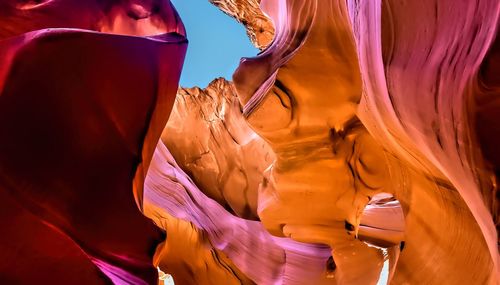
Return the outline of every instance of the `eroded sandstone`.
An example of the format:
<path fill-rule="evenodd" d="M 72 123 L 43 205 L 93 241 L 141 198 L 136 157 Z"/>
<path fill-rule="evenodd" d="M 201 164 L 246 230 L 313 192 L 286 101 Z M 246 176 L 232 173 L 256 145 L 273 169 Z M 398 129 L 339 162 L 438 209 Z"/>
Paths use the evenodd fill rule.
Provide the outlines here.
<path fill-rule="evenodd" d="M 333 257 L 325 265 L 325 273 L 341 284 L 373 284 L 377 281 L 382 262 L 388 259 L 392 284 L 418 283 L 435 284 L 477 283 L 494 284 L 497 279 L 497 235 L 493 221 L 498 215 L 496 186 L 491 164 L 492 151 L 483 154 L 484 134 L 480 145 L 475 136 L 479 133 L 472 127 L 473 97 L 483 93 L 482 101 L 497 89 L 477 89 L 478 69 L 483 69 L 480 80 L 494 86 L 495 78 L 491 74 L 493 52 L 489 52 L 485 67 L 481 64 L 495 36 L 499 5 L 491 1 L 454 5 L 452 1 L 402 4 L 395 1 L 262 1 L 261 8 L 275 25 L 273 42 L 257 57 L 244 59 L 233 77 L 243 115 L 253 130 L 269 144 L 277 157 L 265 172 L 258 191 L 257 213 L 267 231 L 276 236 L 287 237 L 300 242 L 330 245 Z M 234 16 L 242 7 L 254 5 L 249 1 L 239 6 L 231 2 L 215 3 Z M 491 117 L 493 105 L 483 115 Z M 472 274 L 457 274 L 459 268 Z M 381 192 L 389 193 L 386 198 L 379 198 Z M 175 151 L 176 147 L 173 142 L 168 146 Z"/>
<path fill-rule="evenodd" d="M 178 284 L 377 284 L 384 262 L 388 264 L 389 284 L 498 284 L 498 152 L 494 146 L 498 139 L 498 40 L 496 36 L 500 4 L 492 0 L 467 1 L 323 0 L 210 0 L 214 5 L 246 26 L 251 41 L 263 51 L 256 57 L 243 59 L 231 82 L 217 78 L 206 88 L 179 88 L 173 100 L 185 47 L 185 29 L 169 1 L 84 1 L 66 0 L 26 1 L 0 0 L 0 184 L 2 199 L 2 252 L 21 262 L 19 271 L 9 258 L 0 263 L 0 281 L 28 284 L 37 281 L 29 270 L 38 266 L 44 271 L 55 270 L 55 276 L 39 275 L 51 282 L 153 284 L 157 278 L 154 266 L 171 275 Z M 54 263 L 37 264 L 41 257 Z M 157 227 L 139 214 L 140 209 Z"/>

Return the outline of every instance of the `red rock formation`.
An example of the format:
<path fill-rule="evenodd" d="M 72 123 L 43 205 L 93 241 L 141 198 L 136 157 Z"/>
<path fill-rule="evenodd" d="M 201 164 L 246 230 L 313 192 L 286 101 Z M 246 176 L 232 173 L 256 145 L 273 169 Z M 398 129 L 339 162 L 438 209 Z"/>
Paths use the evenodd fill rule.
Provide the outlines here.
<path fill-rule="evenodd" d="M 216 79 L 205 89 L 193 88 L 179 90 L 173 109 L 166 127 L 163 133 L 162 139 L 181 168 L 189 174 L 196 184 L 206 195 L 219 203 L 238 216 L 248 219 L 257 219 L 257 188 L 262 179 L 264 170 L 269 166 L 274 159 L 274 154 L 267 144 L 250 129 L 241 112 L 241 108 L 231 83 L 223 79 Z"/>
<path fill-rule="evenodd" d="M 169 2 L 161 2 L 161 15 L 147 20 L 157 24 L 154 35 L 146 37 L 116 35 L 125 29 L 129 35 L 136 32 L 128 25 L 116 24 L 111 30 L 114 34 L 68 28 L 105 29 L 104 16 L 97 8 L 105 2 L 53 0 L 29 7 L 18 1 L 2 1 L 0 24 L 0 145 L 1 235 L 0 284 L 30 284 L 34 283 L 55 284 L 154 284 L 157 279 L 157 271 L 152 265 L 152 253 L 164 234 L 139 212 L 137 204 L 141 205 L 143 180 L 151 157 L 172 105 L 186 46 L 185 36 L 172 32 L 184 30 Z M 128 7 L 116 2 L 111 10 Z M 133 183 L 137 199 L 134 201 Z M 56 29 L 42 29 L 48 27 L 60 27 Z"/>
<path fill-rule="evenodd" d="M 272 234 L 287 236 L 302 242 L 329 244 L 332 249 L 333 258 L 337 267 L 335 275 L 341 284 L 372 284 L 378 280 L 383 261 L 382 252 L 365 244 L 356 239 L 363 210 L 372 197 L 381 191 L 392 192 L 383 150 L 368 133 L 357 117 L 356 110 L 361 97 L 361 79 L 359 74 L 354 40 L 352 36 L 346 5 L 336 1 L 320 2 L 288 1 L 270 8 L 271 16 L 286 13 L 289 21 L 277 24 L 277 33 L 274 43 L 257 58 L 243 61 L 234 76 L 239 97 L 244 105 L 244 114 L 257 133 L 268 141 L 278 157 L 267 173 L 259 191 L 259 216 L 266 227 Z"/>
<path fill-rule="evenodd" d="M 263 51 L 256 57 L 242 60 L 232 83 L 218 78 L 205 89 L 181 87 L 172 101 L 185 48 L 184 28 L 168 1 L 95 1 L 57 0 L 38 2 L 0 0 L 0 196 L 2 204 L 0 250 L 6 256 L 0 264 L 0 280 L 9 283 L 37 282 L 29 270 L 39 267 L 44 273 L 55 270 L 55 275 L 40 275 L 48 283 L 156 283 L 155 265 L 179 284 L 377 284 L 383 263 L 388 262 L 389 284 L 498 284 L 498 196 L 495 173 L 498 169 L 498 153 L 495 148 L 498 111 L 498 39 L 496 35 L 500 4 L 492 0 L 467 1 L 321 0 L 262 0 L 240 0 L 214 0 L 210 1 L 245 25 L 252 42 Z M 133 197 L 142 212 L 167 233 L 166 237 L 136 210 Z"/>
<path fill-rule="evenodd" d="M 491 164 L 492 151 L 483 152 L 475 137 L 472 96 L 496 94 L 493 72 L 494 47 L 482 64 L 486 52 L 494 39 L 499 7 L 494 1 L 457 4 L 453 1 L 402 4 L 396 1 L 262 1 L 261 6 L 274 22 L 276 34 L 272 44 L 255 58 L 244 59 L 234 77 L 236 90 L 243 105 L 243 114 L 255 132 L 269 143 L 276 156 L 259 189 L 257 212 L 267 230 L 278 236 L 287 236 L 302 242 L 327 244 L 332 248 L 333 276 L 340 284 L 372 284 L 377 281 L 382 261 L 388 257 L 390 264 L 390 277 L 393 283 L 440 284 L 494 284 L 497 280 L 497 235 L 493 221 L 497 221 L 498 211 L 495 180 L 483 159 L 483 154 Z M 240 20 L 237 11 L 251 11 L 253 2 L 217 1 L 217 5 Z M 377 206 L 377 202 L 367 205 L 381 191 L 390 193 L 401 202 L 402 210 L 390 200 Z M 481 66 L 483 84 L 494 89 L 477 88 L 477 74 Z M 487 146 L 487 136 L 479 130 L 482 147 Z M 174 139 L 167 145 L 176 153 L 179 148 Z M 209 168 L 210 162 L 199 161 L 198 169 Z M 494 117 L 495 106 L 481 115 Z M 209 196 L 226 203 L 212 194 L 213 189 L 203 189 Z M 370 247 L 367 243 L 385 247 L 386 251 Z M 469 274 L 456 274 L 466 269 Z M 242 270 L 249 277 L 252 271 Z M 404 213 L 404 228 L 400 221 Z M 194 218 L 180 215 L 189 221 Z"/>
<path fill-rule="evenodd" d="M 173 32 L 184 35 L 184 28 L 176 12 L 172 7 L 169 1 L 157 0 L 86 0 L 82 1 L 76 0 L 1 0 L 0 5 L 0 39 L 40 29 L 51 28 L 77 28 L 117 34 L 137 36 L 148 36 Z"/>
<path fill-rule="evenodd" d="M 413 186 L 406 189 L 397 188 L 395 194 L 404 206 L 406 219 L 407 245 L 413 244 L 415 248 L 402 255 L 394 277 L 397 282 L 437 283 L 473 283 L 486 284 L 498 282 L 498 260 L 497 233 L 493 223 L 495 190 L 491 184 L 490 175 L 483 165 L 483 159 L 471 124 L 472 108 L 471 101 L 479 67 L 495 35 L 498 18 L 499 4 L 495 1 L 464 2 L 457 5 L 456 1 L 436 1 L 432 3 L 411 3 L 405 6 L 390 0 L 382 3 L 360 1 L 352 5 L 354 31 L 357 39 L 360 68 L 364 78 L 365 94 L 360 113 L 363 122 L 379 141 L 405 165 L 409 165 Z M 473 272 L 475 276 L 455 274 L 458 267 Z M 417 262 L 418 256 L 431 256 L 436 262 Z M 453 230 L 442 231 L 446 225 L 452 225 Z M 418 264 L 419 271 L 409 270 Z M 442 274 L 426 274 L 437 270 Z M 436 247 L 443 248 L 443 251 L 436 251 Z M 427 232 L 421 231 L 425 224 Z"/>

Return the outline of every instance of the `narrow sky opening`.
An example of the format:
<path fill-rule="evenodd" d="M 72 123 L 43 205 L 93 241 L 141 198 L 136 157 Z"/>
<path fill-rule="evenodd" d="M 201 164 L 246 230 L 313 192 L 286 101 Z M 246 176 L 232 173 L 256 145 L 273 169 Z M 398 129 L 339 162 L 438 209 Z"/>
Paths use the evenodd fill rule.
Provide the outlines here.
<path fill-rule="evenodd" d="M 236 22 L 236 20 L 225 14 L 206 0 L 171 0 L 181 17 L 186 28 L 189 44 L 180 80 L 180 85 L 184 87 L 206 87 L 214 78 L 221 77 L 231 80 L 233 72 L 237 67 L 241 57 L 251 57 L 256 55 L 258 51 L 251 43 L 247 36 L 244 26 Z"/>

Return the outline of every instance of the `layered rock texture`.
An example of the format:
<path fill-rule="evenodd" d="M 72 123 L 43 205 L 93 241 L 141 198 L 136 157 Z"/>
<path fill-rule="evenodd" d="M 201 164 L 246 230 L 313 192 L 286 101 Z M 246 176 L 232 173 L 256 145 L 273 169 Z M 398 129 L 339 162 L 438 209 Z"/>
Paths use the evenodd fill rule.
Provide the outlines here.
<path fill-rule="evenodd" d="M 219 77 L 204 89 L 180 87 L 175 95 L 186 44 L 185 32 L 179 17 L 168 1 L 86 1 L 58 0 L 33 2 L 0 0 L 0 204 L 0 225 L 4 233 L 0 239 L 0 283 L 153 284 L 170 274 L 176 284 L 380 284 L 380 274 L 388 275 L 388 284 L 499 284 L 498 249 L 499 201 L 496 182 L 499 174 L 500 110 L 500 41 L 497 36 L 500 2 L 492 0 L 465 1 L 447 0 L 411 1 L 381 0 L 210 0 L 214 5 L 246 26 L 251 41 L 262 51 L 256 58 L 243 58 L 231 81 Z"/>
<path fill-rule="evenodd" d="M 195 229 L 205 232 L 214 252 L 223 252 L 234 264 L 220 262 L 219 267 L 237 268 L 256 284 L 376 284 L 384 262 L 388 262 L 390 284 L 496 284 L 498 280 L 498 250 L 497 246 L 498 202 L 496 185 L 497 153 L 490 147 L 498 138 L 498 116 L 496 75 L 495 42 L 499 4 L 493 1 L 470 3 L 450 1 L 411 2 L 385 1 L 290 1 L 262 1 L 259 8 L 273 21 L 274 29 L 267 32 L 275 36 L 269 45 L 254 41 L 257 47 L 268 46 L 256 58 L 244 58 L 234 76 L 234 85 L 215 80 L 206 90 L 180 88 L 172 116 L 162 137 L 167 148 L 158 147 L 157 152 L 178 162 L 163 165 L 160 173 L 169 173 L 169 180 L 184 185 L 172 191 L 151 172 L 145 188 L 156 196 L 147 200 L 157 210 L 192 223 Z M 256 24 L 245 19 L 255 14 L 255 1 L 212 1 L 215 5 L 247 26 L 250 35 L 254 35 Z M 242 107 L 228 110 L 226 100 L 235 93 Z M 243 233 L 256 213 L 262 228 Z M 241 122 L 239 129 L 248 130 L 241 117 L 245 119 L 252 130 L 234 136 L 234 122 Z M 220 168 L 229 163 L 239 166 L 241 174 L 228 176 L 234 167 Z M 258 257 L 275 251 L 281 254 L 260 262 Z M 261 165 L 249 167 L 247 153 Z M 319 252 L 297 249 L 317 244 Z M 217 202 L 216 209 L 204 202 L 208 197 Z M 267 277 L 261 271 L 275 268 L 276 272 Z M 262 177 L 258 186 L 248 181 Z M 244 150 L 262 144 L 258 151 Z M 251 202 L 255 194 L 257 198 L 256 209 Z M 314 255 L 323 259 L 313 263 Z M 197 106 L 211 106 L 213 111 Z M 180 176 L 190 178 L 182 183 Z"/>
<path fill-rule="evenodd" d="M 246 27 L 248 36 L 253 44 L 259 49 L 263 49 L 270 45 L 274 35 L 274 26 L 271 19 L 265 15 L 259 6 L 260 2 L 259 0 L 209 0 L 212 4 L 216 5 L 219 9 L 235 19 Z"/>

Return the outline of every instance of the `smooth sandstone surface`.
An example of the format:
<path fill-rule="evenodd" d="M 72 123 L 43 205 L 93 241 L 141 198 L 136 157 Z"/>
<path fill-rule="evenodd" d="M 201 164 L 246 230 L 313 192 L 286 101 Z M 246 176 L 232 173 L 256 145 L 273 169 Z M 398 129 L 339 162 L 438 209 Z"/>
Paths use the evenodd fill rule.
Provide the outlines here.
<path fill-rule="evenodd" d="M 499 199 L 496 182 L 499 172 L 499 41 L 497 33 L 500 2 L 492 0 L 465 1 L 443 0 L 419 1 L 373 0 L 209 0 L 246 27 L 250 40 L 263 51 L 254 58 L 243 58 L 231 82 L 218 77 L 206 89 L 177 87 L 186 44 L 184 26 L 169 1 L 151 0 L 64 0 L 30 1 L 0 0 L 0 186 L 1 206 L 0 282 L 26 284 L 43 281 L 53 284 L 157 284 L 156 268 L 171 276 L 176 284 L 377 284 L 384 269 L 390 284 L 499 284 L 498 249 Z"/>
<path fill-rule="evenodd" d="M 476 130 L 475 118 L 492 121 L 495 105 L 487 105 L 497 93 L 493 74 L 495 50 L 492 46 L 498 19 L 498 4 L 492 1 L 456 5 L 450 1 L 412 2 L 405 4 L 392 1 L 261 1 L 261 9 L 274 23 L 274 40 L 255 58 L 244 59 L 233 78 L 243 115 L 255 133 L 269 144 L 276 157 L 266 170 L 258 191 L 257 213 L 266 230 L 277 237 L 287 237 L 300 242 L 329 245 L 335 266 L 332 275 L 327 264 L 323 272 L 341 284 L 373 284 L 377 281 L 383 259 L 390 262 L 390 284 L 495 284 L 497 280 L 497 241 L 498 201 L 495 178 L 495 152 L 484 148 L 496 139 L 495 123 L 489 136 L 484 125 Z M 227 11 L 252 11 L 253 2 L 219 1 L 216 5 Z M 200 188 L 228 209 L 226 200 L 211 194 L 213 190 Z M 183 148 L 173 140 L 166 145 L 175 153 Z M 378 198 L 381 192 L 389 193 L 387 200 Z M 488 109 L 480 114 L 477 105 Z M 204 163 L 210 170 L 212 162 Z M 237 21 L 241 17 L 232 12 Z M 204 167 L 201 159 L 197 167 Z"/>
<path fill-rule="evenodd" d="M 0 224 L 2 234 L 0 238 L 0 284 L 153 284 L 157 282 L 157 269 L 151 264 L 155 248 L 164 238 L 164 233 L 140 213 L 144 175 L 173 103 L 186 47 L 182 24 L 168 1 L 157 2 L 162 15 L 155 14 L 154 34 L 148 34 L 124 27 L 107 29 L 102 22 L 106 14 L 97 8 L 104 2 L 92 1 L 61 1 L 53 0 L 31 5 L 24 1 L 0 1 L 0 173 L 1 209 Z M 112 15 L 116 9 L 128 9 L 126 4 L 115 0 L 106 12 Z M 137 21 L 127 16 L 126 20 L 132 23 Z"/>

